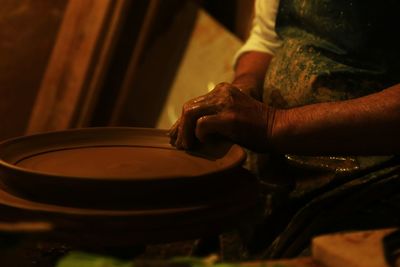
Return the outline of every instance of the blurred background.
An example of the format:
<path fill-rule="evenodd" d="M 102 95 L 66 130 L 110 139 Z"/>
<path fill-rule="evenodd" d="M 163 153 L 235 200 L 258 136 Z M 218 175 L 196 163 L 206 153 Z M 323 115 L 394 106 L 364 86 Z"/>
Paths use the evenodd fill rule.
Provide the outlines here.
<path fill-rule="evenodd" d="M 182 104 L 191 98 L 205 93 L 213 88 L 216 83 L 232 80 L 232 58 L 247 35 L 251 23 L 254 1 L 249 0 L 60 0 L 0 0 L 0 140 L 25 134 L 79 127 L 108 126 L 126 126 L 168 128 L 179 117 Z"/>

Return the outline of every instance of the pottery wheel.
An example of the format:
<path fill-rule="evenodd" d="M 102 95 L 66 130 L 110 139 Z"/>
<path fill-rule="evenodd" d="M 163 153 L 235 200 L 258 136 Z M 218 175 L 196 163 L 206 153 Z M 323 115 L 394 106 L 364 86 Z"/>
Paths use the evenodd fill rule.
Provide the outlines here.
<path fill-rule="evenodd" d="M 81 228 L 92 229 L 94 224 L 102 233 L 107 229 L 120 229 L 126 234 L 130 228 L 136 237 L 139 231 L 146 241 L 152 237 L 168 239 L 182 235 L 189 236 L 197 236 L 231 223 L 255 206 L 257 195 L 257 189 L 254 177 L 241 167 L 246 155 L 238 145 L 220 144 L 203 148 L 189 153 L 175 149 L 169 145 L 169 139 L 164 130 L 133 128 L 91 128 L 41 134 L 13 139 L 0 143 L 0 204 L 36 214 L 47 214 L 46 217 L 58 222 L 60 217 L 65 219 L 72 216 L 73 220 L 66 224 L 70 228 Z M 66 225 L 62 223 L 57 226 L 62 228 Z"/>
<path fill-rule="evenodd" d="M 204 205 L 206 201 L 221 196 L 222 187 L 228 185 L 240 189 L 244 181 L 232 179 L 228 174 L 241 165 L 245 158 L 245 152 L 237 145 L 220 144 L 203 148 L 191 153 L 176 149 L 169 144 L 169 138 L 164 130 L 136 128 L 89 128 L 40 134 L 13 139 L 0 144 L 0 180 L 9 192 L 24 198 L 41 202 L 68 206 L 122 209 L 128 208 L 169 207 L 176 207 L 186 203 L 193 205 Z"/>

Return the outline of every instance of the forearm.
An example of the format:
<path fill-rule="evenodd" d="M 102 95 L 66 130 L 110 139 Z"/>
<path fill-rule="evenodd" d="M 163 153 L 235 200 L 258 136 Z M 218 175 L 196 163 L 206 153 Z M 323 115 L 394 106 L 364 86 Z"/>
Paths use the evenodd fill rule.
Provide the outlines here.
<path fill-rule="evenodd" d="M 257 52 L 253 52 L 248 52 L 242 55 L 239 59 L 236 65 L 235 70 L 235 76 L 232 84 L 240 89 L 240 90 L 258 100 L 261 100 L 264 80 L 265 75 L 270 61 L 272 57 L 269 53 Z"/>
<path fill-rule="evenodd" d="M 357 155 L 400 154 L 400 83 L 381 92 L 360 98 L 346 101 L 316 104 L 285 110 L 278 110 L 275 115 L 272 132 L 271 143 L 274 149 L 280 152 L 312 155 L 313 154 L 348 154 Z"/>

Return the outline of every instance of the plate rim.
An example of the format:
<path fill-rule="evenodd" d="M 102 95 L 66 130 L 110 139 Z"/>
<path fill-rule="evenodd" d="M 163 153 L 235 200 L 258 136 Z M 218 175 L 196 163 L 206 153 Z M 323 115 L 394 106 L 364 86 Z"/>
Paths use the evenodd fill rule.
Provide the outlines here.
<path fill-rule="evenodd" d="M 91 177 L 84 176 L 62 175 L 53 173 L 43 172 L 27 169 L 5 161 L 1 152 L 1 148 L 4 146 L 21 141 L 21 140 L 25 141 L 34 138 L 68 133 L 106 131 L 115 131 L 119 130 L 145 132 L 154 132 L 151 134 L 163 135 L 167 135 L 168 130 L 164 129 L 140 127 L 87 127 L 83 128 L 78 128 L 54 131 L 44 132 L 7 139 L 0 142 L 0 166 L 18 173 L 23 173 L 29 175 L 40 176 L 48 178 L 55 177 L 59 179 L 75 179 L 76 181 L 95 182 L 100 180 L 104 182 L 110 181 L 111 182 L 141 182 L 163 180 L 180 180 L 188 177 L 187 175 L 175 176 L 164 176 L 130 179 L 127 177 L 101 177 L 97 176 Z M 214 171 L 208 171 L 202 174 L 190 176 L 191 177 L 202 177 L 222 173 L 240 166 L 245 162 L 247 155 L 243 148 L 236 144 L 230 143 L 231 146 L 229 151 L 234 150 L 239 151 L 238 160 Z M 172 145 L 168 144 L 168 145 L 157 147 L 164 149 L 173 149 Z M 141 146 L 145 148 L 150 146 Z M 0 180 L 3 180 L 1 176 Z M 190 155 L 194 155 L 187 153 Z"/>

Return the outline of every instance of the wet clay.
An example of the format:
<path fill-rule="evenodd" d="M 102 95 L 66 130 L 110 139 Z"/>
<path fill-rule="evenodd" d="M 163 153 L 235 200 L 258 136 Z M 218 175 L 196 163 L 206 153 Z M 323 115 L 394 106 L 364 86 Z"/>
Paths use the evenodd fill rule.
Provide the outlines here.
<path fill-rule="evenodd" d="M 179 150 L 164 148 L 127 146 L 109 147 L 90 147 L 67 149 L 51 151 L 29 157 L 19 161 L 16 165 L 25 169 L 49 174 L 76 177 L 110 178 L 111 177 L 138 179 L 162 178 L 187 176 L 194 176 L 203 175 L 210 172 L 215 172 L 224 167 L 227 163 L 224 159 L 218 160 L 209 160 L 205 158 L 193 156 Z"/>

